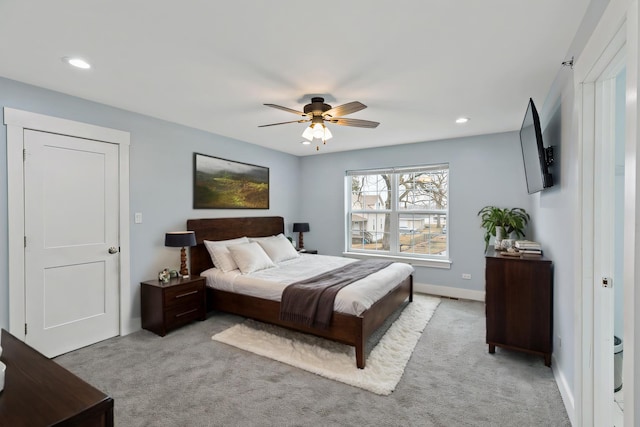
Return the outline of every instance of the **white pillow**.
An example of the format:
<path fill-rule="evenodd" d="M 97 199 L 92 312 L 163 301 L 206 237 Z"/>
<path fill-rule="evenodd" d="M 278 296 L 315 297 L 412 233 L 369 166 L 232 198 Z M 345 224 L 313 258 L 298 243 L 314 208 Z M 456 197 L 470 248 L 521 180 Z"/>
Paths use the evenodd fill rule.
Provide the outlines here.
<path fill-rule="evenodd" d="M 282 234 L 280 234 L 274 238 L 260 241 L 258 243 L 271 259 L 274 263 L 278 263 L 295 258 L 299 257 L 300 255 L 289 240 Z"/>
<path fill-rule="evenodd" d="M 238 268 L 226 246 L 248 243 L 249 241 L 247 237 L 241 237 L 241 238 L 219 241 L 212 241 L 204 240 L 204 243 L 211 257 L 214 266 L 223 271 L 226 272 L 234 270 Z"/>
<path fill-rule="evenodd" d="M 259 242 L 274 239 L 278 236 L 273 235 L 272 236 L 260 237 L 249 237 L 249 241 L 252 242 Z"/>
<path fill-rule="evenodd" d="M 257 242 L 248 243 L 233 245 L 227 247 L 232 257 L 242 274 L 246 274 L 265 269 L 275 267 L 275 265 Z"/>

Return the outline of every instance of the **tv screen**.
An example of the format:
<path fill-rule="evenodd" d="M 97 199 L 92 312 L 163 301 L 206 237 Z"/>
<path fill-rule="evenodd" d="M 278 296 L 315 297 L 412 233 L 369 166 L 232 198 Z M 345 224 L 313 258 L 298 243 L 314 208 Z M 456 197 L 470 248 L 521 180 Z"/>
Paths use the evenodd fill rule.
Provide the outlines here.
<path fill-rule="evenodd" d="M 548 170 L 548 161 L 543 143 L 540 122 L 538 113 L 532 99 L 530 99 L 526 113 L 520 131 L 520 138 L 528 193 L 531 194 L 538 192 L 553 185 L 552 177 Z"/>

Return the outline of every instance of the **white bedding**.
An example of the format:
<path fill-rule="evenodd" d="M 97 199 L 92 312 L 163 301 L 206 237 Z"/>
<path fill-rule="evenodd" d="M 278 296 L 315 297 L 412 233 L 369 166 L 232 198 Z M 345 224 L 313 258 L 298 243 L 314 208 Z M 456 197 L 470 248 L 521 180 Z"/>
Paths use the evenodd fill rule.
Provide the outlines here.
<path fill-rule="evenodd" d="M 207 286 L 217 289 L 258 297 L 275 301 L 280 301 L 283 289 L 290 284 L 334 269 L 355 261 L 354 259 L 320 255 L 302 254 L 300 257 L 280 263 L 275 267 L 243 275 L 237 270 L 226 272 L 216 268 L 212 268 L 201 273 L 206 279 Z M 403 263 L 394 263 L 389 266 L 343 288 L 338 293 L 335 300 L 334 311 L 358 316 L 372 306 L 376 301 L 384 296 L 394 287 L 409 276 L 414 270 L 411 265 Z"/>

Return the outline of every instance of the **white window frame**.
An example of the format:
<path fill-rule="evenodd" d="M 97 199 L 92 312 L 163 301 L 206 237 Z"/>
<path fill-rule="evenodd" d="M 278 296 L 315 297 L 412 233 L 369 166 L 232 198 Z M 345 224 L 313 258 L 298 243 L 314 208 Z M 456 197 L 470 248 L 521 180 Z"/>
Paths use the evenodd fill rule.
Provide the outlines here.
<path fill-rule="evenodd" d="M 427 255 L 400 253 L 394 249 L 387 252 L 353 248 L 351 246 L 352 239 L 351 218 L 352 213 L 389 214 L 391 223 L 390 248 L 398 248 L 399 236 L 399 225 L 400 217 L 407 214 L 424 215 L 442 214 L 446 216 L 446 222 L 447 230 L 450 230 L 449 202 L 445 209 L 400 210 L 398 196 L 398 175 L 414 172 L 426 172 L 446 169 L 450 175 L 450 169 L 448 164 L 434 164 L 405 167 L 398 167 L 377 169 L 355 170 L 346 171 L 345 178 L 345 227 L 344 256 L 356 258 L 378 258 L 406 262 L 413 265 L 449 269 L 451 265 L 450 254 L 450 240 L 447 232 L 446 255 Z M 377 209 L 373 210 L 361 209 L 352 210 L 352 177 L 363 175 L 379 175 L 382 174 L 391 174 L 391 209 Z M 449 199 L 449 189 L 447 185 L 447 202 Z"/>

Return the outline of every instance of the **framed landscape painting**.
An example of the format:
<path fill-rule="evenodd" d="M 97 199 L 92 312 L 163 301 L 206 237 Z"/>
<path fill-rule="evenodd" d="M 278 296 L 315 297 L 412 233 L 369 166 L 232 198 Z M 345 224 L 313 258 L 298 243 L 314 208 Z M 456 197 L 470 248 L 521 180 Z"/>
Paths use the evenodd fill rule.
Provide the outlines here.
<path fill-rule="evenodd" d="M 194 180 L 193 191 L 194 209 L 269 209 L 269 168 L 223 159 L 202 154 L 194 153 Z"/>

